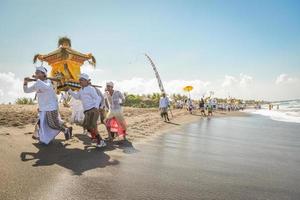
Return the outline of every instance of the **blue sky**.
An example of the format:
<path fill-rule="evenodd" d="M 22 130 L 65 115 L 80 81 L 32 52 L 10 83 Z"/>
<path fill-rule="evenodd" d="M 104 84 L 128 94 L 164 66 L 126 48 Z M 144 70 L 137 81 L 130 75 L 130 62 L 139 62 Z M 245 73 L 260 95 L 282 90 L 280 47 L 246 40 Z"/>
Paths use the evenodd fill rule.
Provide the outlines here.
<path fill-rule="evenodd" d="M 70 36 L 73 48 L 79 51 L 93 53 L 98 61 L 97 68 L 101 70 L 99 79 L 127 80 L 136 77 L 150 80 L 154 77 L 150 67 L 142 53 L 147 52 L 154 59 L 164 80 L 169 81 L 177 79 L 190 80 L 198 79 L 211 82 L 223 79 L 225 75 L 238 76 L 242 73 L 250 76 L 258 82 L 265 83 L 273 81 L 281 74 L 288 74 L 297 79 L 300 75 L 300 1 L 272 1 L 268 0 L 238 1 L 225 0 L 217 1 L 208 0 L 203 1 L 86 1 L 28 0 L 24 1 L 0 0 L 0 68 L 2 73 L 13 72 L 15 76 L 21 78 L 33 72 L 32 56 L 36 53 L 47 53 L 55 49 L 59 36 Z"/>

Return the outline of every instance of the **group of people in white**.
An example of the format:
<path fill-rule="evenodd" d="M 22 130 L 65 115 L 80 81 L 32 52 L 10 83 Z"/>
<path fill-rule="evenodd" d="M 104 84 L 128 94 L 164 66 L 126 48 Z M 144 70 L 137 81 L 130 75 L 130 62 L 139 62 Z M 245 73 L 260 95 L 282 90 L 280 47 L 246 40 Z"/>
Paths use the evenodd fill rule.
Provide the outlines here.
<path fill-rule="evenodd" d="M 218 103 L 217 99 L 209 97 L 205 101 L 204 98 L 202 98 L 198 101 L 192 100 L 191 98 L 187 98 L 185 101 L 181 100 L 176 101 L 175 104 L 175 108 L 180 109 L 187 108 L 185 109 L 191 113 L 195 110 L 200 109 L 202 115 L 204 116 L 208 115 L 209 116 L 213 114 L 211 113 L 215 110 L 228 111 L 233 111 L 242 110 L 245 108 L 245 104 L 224 103 Z M 207 114 L 206 113 L 207 110 Z"/>
<path fill-rule="evenodd" d="M 169 99 L 163 91 L 162 95 L 161 99 L 160 97 L 159 107 L 161 114 L 161 118 L 163 118 L 165 122 L 169 122 L 170 121 L 168 113 L 171 107 L 171 103 Z M 206 104 L 203 98 L 201 98 L 201 99 L 199 102 L 199 108 L 201 112 L 201 115 L 206 116 L 205 110 L 207 110 L 207 114 L 208 116 L 212 116 L 212 112 L 215 108 L 216 109 L 217 102 L 215 98 L 209 98 L 209 99 Z M 185 101 L 181 100 L 176 101 L 175 104 L 175 108 L 179 109 L 183 109 L 185 107 L 188 112 L 193 113 L 193 111 L 197 109 L 197 107 L 194 103 L 194 102 L 191 98 L 187 98 Z"/>
<path fill-rule="evenodd" d="M 91 85 L 91 80 L 87 74 L 81 73 L 79 81 L 81 88 L 77 91 L 68 90 L 67 93 L 75 99 L 71 103 L 74 109 L 71 118 L 75 120 L 84 116 L 82 124 L 83 128 L 90 133 L 92 140 L 96 142 L 96 147 L 103 147 L 107 145 L 99 133 L 98 128 L 98 120 L 100 115 L 101 122 L 105 124 L 108 132 L 108 136 L 109 141 L 113 140 L 115 132 L 125 140 L 126 138 L 126 123 L 122 113 L 122 107 L 121 107 L 125 100 L 124 96 L 120 91 L 114 90 L 114 86 L 113 82 L 108 82 L 106 85 L 105 94 L 103 95 L 101 91 Z M 24 84 L 23 89 L 25 93 L 36 92 L 38 103 L 38 132 L 37 137 L 41 143 L 48 144 L 61 132 L 63 132 L 66 140 L 70 139 L 72 136 L 72 127 L 67 127 L 63 120 L 61 118 L 59 112 L 58 98 L 51 82 L 47 77 L 47 69 L 42 66 L 36 68 L 35 75 L 36 80 L 34 80 L 28 77 L 24 78 Z M 108 108 L 108 113 L 104 121 L 104 108 Z M 29 87 L 27 83 L 32 81 L 36 81 Z M 80 101 L 81 105 L 76 102 L 76 99 Z M 114 127 L 114 131 L 110 131 L 113 129 Z"/>
<path fill-rule="evenodd" d="M 72 111 L 71 122 L 78 122 L 83 127 L 84 131 L 90 133 L 91 139 L 96 142 L 96 147 L 102 147 L 106 146 L 106 143 L 101 136 L 98 130 L 98 123 L 99 119 L 106 127 L 108 134 L 108 141 L 112 141 L 117 136 L 118 136 L 125 140 L 127 126 L 122 111 L 122 104 L 126 101 L 123 95 L 120 91 L 114 90 L 114 82 L 107 82 L 104 95 L 102 93 L 99 89 L 91 85 L 91 80 L 87 74 L 82 73 L 80 76 L 79 81 L 81 88 L 77 91 L 75 91 L 68 89 L 66 94 L 72 96 L 71 103 Z M 47 69 L 42 66 L 36 68 L 35 75 L 36 80 L 28 77 L 24 78 L 24 84 L 23 88 L 25 93 L 36 92 L 38 103 L 38 115 L 39 119 L 37 125 L 38 128 L 36 138 L 38 138 L 41 143 L 48 144 L 57 136 L 59 132 L 63 132 L 66 140 L 71 139 L 73 128 L 67 126 L 61 118 L 59 112 L 59 108 L 57 96 L 51 80 L 47 79 Z M 202 97 L 198 106 L 203 116 L 206 116 L 206 109 L 208 116 L 212 115 L 213 110 L 217 109 L 224 110 L 236 110 L 237 108 L 230 104 L 218 104 L 216 98 L 209 98 L 206 102 Z M 170 110 L 171 102 L 164 92 L 163 92 L 159 102 L 160 113 L 165 122 L 169 122 L 170 120 L 168 113 Z M 191 113 L 196 109 L 194 102 L 190 97 L 184 101 L 177 101 L 175 105 L 178 108 L 183 108 L 185 104 L 187 110 Z M 32 81 L 36 81 L 30 87 L 27 83 Z M 105 113 L 108 109 L 108 113 L 105 117 Z"/>
<path fill-rule="evenodd" d="M 200 109 L 202 115 L 206 116 L 205 111 L 206 110 L 208 110 L 208 113 L 209 115 L 212 114 L 212 110 L 216 108 L 217 102 L 218 101 L 214 98 L 210 98 L 207 100 L 206 101 L 202 98 L 198 101 L 193 100 L 190 98 L 185 99 L 187 100 L 180 100 L 176 101 L 175 106 L 175 108 L 180 109 L 186 108 L 187 111 L 191 113 L 195 110 Z"/>

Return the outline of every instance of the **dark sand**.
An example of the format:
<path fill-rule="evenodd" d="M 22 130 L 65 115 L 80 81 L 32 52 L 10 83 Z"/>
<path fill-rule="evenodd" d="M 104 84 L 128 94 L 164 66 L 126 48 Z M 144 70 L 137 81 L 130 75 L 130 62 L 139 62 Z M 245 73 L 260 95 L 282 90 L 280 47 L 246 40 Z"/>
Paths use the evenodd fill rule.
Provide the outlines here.
<path fill-rule="evenodd" d="M 92 146 L 85 149 L 71 147 L 57 140 L 48 147 L 37 145 L 19 147 L 14 154 L 21 155 L 13 159 L 1 154 L 1 160 L 6 159 L 9 163 L 1 167 L 1 175 L 0 189 L 0 199 L 119 199 L 226 199 L 230 200 L 239 199 L 300 199 L 300 124 L 273 121 L 259 116 L 249 117 L 223 117 L 201 120 L 165 134 L 159 135 L 146 142 L 133 145 L 129 143 L 121 145 L 116 144 L 104 151 L 95 150 Z M 81 135 L 77 135 L 78 139 L 89 145 L 89 139 Z M 6 148 L 13 152 L 15 148 L 7 146 L 0 146 L 0 153 Z M 5 168 L 14 165 L 15 171 Z M 9 139 L 14 138 L 4 136 L 0 136 Z M 32 142 L 29 138 L 25 143 Z M 33 160 L 25 161 L 29 158 Z"/>

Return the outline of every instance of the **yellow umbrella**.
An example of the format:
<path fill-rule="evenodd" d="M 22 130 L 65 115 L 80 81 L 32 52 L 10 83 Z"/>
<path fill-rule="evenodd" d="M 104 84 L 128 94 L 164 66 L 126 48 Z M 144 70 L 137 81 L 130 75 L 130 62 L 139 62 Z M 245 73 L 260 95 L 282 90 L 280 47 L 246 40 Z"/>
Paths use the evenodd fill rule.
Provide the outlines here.
<path fill-rule="evenodd" d="M 192 89 L 193 91 L 193 86 L 186 86 L 182 89 L 185 91 L 190 92 Z"/>
<path fill-rule="evenodd" d="M 189 99 L 190 97 L 190 91 L 194 90 L 193 89 L 193 86 L 185 86 L 183 89 L 183 90 L 188 92 L 189 94 Z"/>

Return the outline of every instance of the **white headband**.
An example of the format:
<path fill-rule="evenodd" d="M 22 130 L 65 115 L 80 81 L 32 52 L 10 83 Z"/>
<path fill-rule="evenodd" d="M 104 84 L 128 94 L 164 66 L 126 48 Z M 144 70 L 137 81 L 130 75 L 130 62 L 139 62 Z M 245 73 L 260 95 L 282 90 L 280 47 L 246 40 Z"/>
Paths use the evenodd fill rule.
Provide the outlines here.
<path fill-rule="evenodd" d="M 80 79 L 90 80 L 89 76 L 87 74 L 83 73 L 80 75 Z"/>
<path fill-rule="evenodd" d="M 45 73 L 43 74 L 47 74 L 47 69 L 45 67 L 41 66 L 37 67 L 36 66 L 36 71 L 39 71 Z"/>

